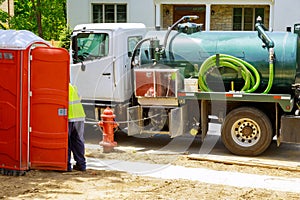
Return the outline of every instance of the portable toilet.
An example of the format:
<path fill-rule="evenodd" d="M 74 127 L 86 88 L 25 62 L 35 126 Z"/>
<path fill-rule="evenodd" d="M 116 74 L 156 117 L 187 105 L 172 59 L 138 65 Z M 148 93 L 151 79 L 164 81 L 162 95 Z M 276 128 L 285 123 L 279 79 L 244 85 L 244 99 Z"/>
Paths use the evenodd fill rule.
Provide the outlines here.
<path fill-rule="evenodd" d="M 67 170 L 68 140 L 68 118 L 67 114 L 68 102 L 69 66 L 69 55 L 68 51 L 62 48 L 56 48 L 52 47 L 43 39 L 28 31 L 0 30 L 0 168 L 2 173 L 23 173 L 29 169 L 62 170 Z"/>

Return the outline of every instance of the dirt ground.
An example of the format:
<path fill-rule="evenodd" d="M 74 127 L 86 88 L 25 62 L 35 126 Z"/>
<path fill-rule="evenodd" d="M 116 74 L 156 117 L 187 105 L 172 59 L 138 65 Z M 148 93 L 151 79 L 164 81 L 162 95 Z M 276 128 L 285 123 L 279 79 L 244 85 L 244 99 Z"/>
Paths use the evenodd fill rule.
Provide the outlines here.
<path fill-rule="evenodd" d="M 28 172 L 23 176 L 0 176 L 0 199 L 139 199 L 224 199 L 228 200 L 247 199 L 300 199 L 300 193 L 292 193 L 259 189 L 247 188 L 240 188 L 223 185 L 216 185 L 187 180 L 163 180 L 142 176 L 132 175 L 124 172 L 99 170 L 93 170 L 89 169 L 85 172 L 74 171 L 70 172 L 38 171 L 32 170 Z M 200 167 L 218 170 L 237 171 L 247 173 L 300 178 L 300 172 L 276 169 L 271 169 L 233 165 L 203 161 L 191 160 L 185 155 L 162 155 L 142 153 L 138 153 L 132 150 L 120 150 L 116 149 L 110 153 L 104 153 L 100 149 L 86 149 L 86 156 L 101 159 L 115 159 L 131 161 L 137 161 L 153 163 L 167 163 L 189 167 Z"/>

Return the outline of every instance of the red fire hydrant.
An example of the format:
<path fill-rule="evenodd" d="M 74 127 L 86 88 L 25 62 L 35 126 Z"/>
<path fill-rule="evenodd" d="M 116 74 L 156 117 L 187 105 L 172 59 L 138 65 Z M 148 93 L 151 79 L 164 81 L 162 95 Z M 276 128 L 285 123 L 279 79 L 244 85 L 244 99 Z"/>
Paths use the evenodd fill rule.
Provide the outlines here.
<path fill-rule="evenodd" d="M 114 141 L 114 128 L 118 127 L 118 124 L 114 121 L 115 115 L 112 110 L 108 107 L 103 111 L 103 115 L 102 113 L 101 116 L 102 121 L 99 122 L 98 125 L 103 128 L 103 140 L 99 143 L 101 147 L 102 145 L 103 147 L 103 151 L 104 153 L 108 153 L 112 151 L 115 146 L 117 146 L 117 142 Z"/>

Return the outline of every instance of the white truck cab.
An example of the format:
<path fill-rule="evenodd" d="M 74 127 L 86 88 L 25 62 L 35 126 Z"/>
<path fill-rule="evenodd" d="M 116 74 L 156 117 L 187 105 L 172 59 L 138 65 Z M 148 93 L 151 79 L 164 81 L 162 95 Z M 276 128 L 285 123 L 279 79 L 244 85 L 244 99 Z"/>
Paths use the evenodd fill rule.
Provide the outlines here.
<path fill-rule="evenodd" d="M 137 42 L 143 38 L 146 31 L 145 25 L 140 23 L 93 23 L 91 24 L 81 24 L 76 26 L 72 34 L 71 77 L 71 82 L 76 85 L 83 100 L 118 102 L 123 102 L 129 99 L 132 94 L 130 62 L 130 57 Z"/>

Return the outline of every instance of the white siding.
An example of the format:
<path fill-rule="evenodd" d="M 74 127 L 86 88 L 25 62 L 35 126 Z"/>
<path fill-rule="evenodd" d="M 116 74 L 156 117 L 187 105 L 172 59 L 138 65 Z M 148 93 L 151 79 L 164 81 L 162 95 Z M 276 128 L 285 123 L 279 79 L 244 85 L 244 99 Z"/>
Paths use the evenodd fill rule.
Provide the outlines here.
<path fill-rule="evenodd" d="M 127 3 L 127 22 L 132 23 L 140 23 L 138 22 L 144 23 L 148 27 L 154 27 L 155 21 L 155 9 L 154 5 L 153 0 L 112 0 L 67 0 L 67 9 L 68 23 L 72 29 L 78 24 L 87 23 L 92 23 L 92 4 L 95 3 L 103 4 L 122 3 Z"/>
<path fill-rule="evenodd" d="M 75 25 L 83 23 L 87 23 L 91 22 L 89 18 L 90 8 L 90 1 L 86 0 L 67 0 L 67 22 L 70 27 L 74 29 Z"/>
<path fill-rule="evenodd" d="M 144 23 L 147 27 L 152 28 L 156 25 L 160 25 L 160 22 L 155 22 L 159 19 L 161 19 L 161 13 L 155 13 L 155 5 L 159 7 L 163 4 L 206 4 L 211 5 L 216 4 L 239 4 L 243 5 L 262 4 L 271 6 L 270 15 L 270 29 L 277 31 L 286 31 L 286 27 L 290 27 L 293 29 L 294 23 L 300 23 L 300 0 L 251 0 L 253 1 L 245 0 L 227 0 L 227 3 L 223 0 L 154 0 L 67 0 L 67 9 L 68 23 L 73 29 L 77 24 L 86 23 L 92 23 L 92 3 L 127 3 L 127 22 L 134 23 Z M 156 10 L 160 12 L 160 8 Z"/>
<path fill-rule="evenodd" d="M 291 27 L 293 31 L 294 24 L 299 23 L 300 23 L 300 1 L 298 0 L 275 0 L 274 13 L 274 30 L 279 31 L 286 31 L 287 26 L 288 27 Z"/>
<path fill-rule="evenodd" d="M 153 0 L 128 0 L 128 22 L 135 23 L 143 23 L 147 26 L 145 27 L 154 27 L 155 25 L 155 6 Z"/>

